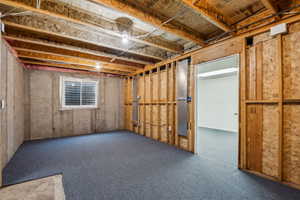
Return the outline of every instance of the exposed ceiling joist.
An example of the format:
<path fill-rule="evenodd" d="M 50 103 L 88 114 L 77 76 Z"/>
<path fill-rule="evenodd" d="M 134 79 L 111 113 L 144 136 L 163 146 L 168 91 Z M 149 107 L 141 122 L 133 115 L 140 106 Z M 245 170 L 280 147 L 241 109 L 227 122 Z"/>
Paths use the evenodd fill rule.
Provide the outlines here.
<path fill-rule="evenodd" d="M 137 8 L 133 6 L 129 5 L 124 2 L 116 0 L 89 0 L 96 3 L 102 4 L 106 6 L 119 11 L 127 14 L 133 17 L 135 17 L 145 22 L 161 29 L 165 31 L 176 35 L 184 39 L 186 39 L 194 42 L 201 46 L 205 46 L 206 43 L 205 43 L 203 39 L 199 38 L 199 36 L 193 34 L 187 31 L 182 29 L 182 27 L 177 27 L 171 24 L 164 24 L 164 22 L 166 22 L 161 19 L 150 14 L 148 14 Z"/>
<path fill-rule="evenodd" d="M 89 70 L 91 68 L 98 69 L 95 67 L 99 64 L 97 62 L 78 58 L 74 57 L 70 57 L 59 55 L 54 54 L 46 53 L 39 51 L 30 50 L 19 48 L 14 48 L 20 58 L 26 58 L 44 61 L 52 62 L 56 62 L 68 64 L 72 64 L 84 66 L 89 67 L 85 70 Z M 121 67 L 116 65 L 104 65 L 102 66 L 108 69 L 121 71 L 130 72 L 136 71 L 125 67 Z"/>
<path fill-rule="evenodd" d="M 3 20 L 5 23 L 9 22 L 25 26 L 38 31 L 41 31 L 70 37 L 71 38 L 78 39 L 81 41 L 93 43 L 104 47 L 108 49 L 113 49 L 120 52 L 126 52 L 134 54 L 161 60 L 165 59 L 166 53 L 165 51 L 145 45 L 139 45 L 135 43 L 128 44 L 124 44 L 117 38 L 113 36 L 108 36 L 101 33 L 95 30 L 85 27 L 59 20 L 39 15 L 28 15 L 26 16 L 18 16 L 8 17 Z"/>
<path fill-rule="evenodd" d="M 75 44 L 76 43 L 80 44 L 84 46 L 92 46 L 93 48 L 97 47 L 98 48 L 103 49 L 104 52 L 109 51 L 124 52 L 122 49 L 115 49 L 115 48 L 111 46 L 112 47 L 103 46 L 100 42 L 88 40 L 87 39 L 75 36 L 65 35 L 67 34 L 58 33 L 46 30 L 40 28 L 32 27 L 21 24 L 16 23 L 4 20 L 4 23 L 8 29 L 11 27 L 16 29 L 19 31 L 30 32 L 36 34 L 41 35 L 45 38 L 49 38 L 49 40 L 59 41 L 63 43 L 67 41 L 71 44 Z M 128 51 L 124 54 L 130 56 L 130 58 L 133 58 L 144 61 L 143 60 L 156 62 L 160 60 L 163 60 L 163 58 L 158 57 L 151 55 L 146 55 L 143 53 L 133 51 Z M 97 39 L 97 37 L 93 37 L 93 39 Z"/>
<path fill-rule="evenodd" d="M 120 38 L 122 37 L 122 34 L 117 31 L 116 24 L 110 21 L 104 19 L 97 16 L 92 15 L 82 11 L 62 2 L 58 2 L 46 0 L 41 0 L 40 10 L 32 5 L 25 4 L 22 0 L 2 0 L 0 3 L 7 5 L 12 7 L 19 8 L 29 11 L 46 15 L 69 21 L 75 23 L 92 27 L 98 29 L 107 34 L 116 36 Z M 145 38 L 135 37 L 130 37 L 129 40 L 159 48 L 168 51 L 176 53 L 182 52 L 184 48 L 180 45 L 173 42 L 168 41 L 159 37 L 149 37 Z M 134 36 L 147 34 L 146 33 L 133 27 L 133 34 Z"/>
<path fill-rule="evenodd" d="M 128 73 L 126 72 L 112 70 L 103 68 L 98 70 L 93 69 L 95 68 L 85 66 L 70 64 L 53 63 L 49 62 L 31 61 L 23 59 L 21 59 L 22 63 L 23 63 L 26 65 L 42 66 L 49 67 L 54 67 L 70 69 L 81 70 L 87 70 L 93 72 L 99 72 L 115 74 L 122 75 L 128 75 Z"/>
<path fill-rule="evenodd" d="M 183 3 L 193 9 L 208 21 L 224 31 L 227 32 L 231 30 L 230 26 L 226 24 L 230 24 L 229 23 L 225 23 L 221 20 L 219 19 L 221 18 L 224 20 L 225 17 L 221 14 L 219 13 L 206 2 L 205 7 L 207 8 L 204 8 L 204 6 L 197 6 L 197 2 L 199 1 L 191 0 L 181 0 Z M 203 4 L 204 4 L 202 0 L 201 2 Z"/>
<path fill-rule="evenodd" d="M 273 15 L 274 14 L 278 12 L 278 8 L 277 8 L 272 0 L 261 0 L 261 1 L 266 8 L 272 11 Z"/>
<path fill-rule="evenodd" d="M 99 59 L 103 57 L 103 62 L 104 62 L 109 58 L 110 61 L 115 55 L 105 53 L 98 51 L 93 50 L 84 48 L 81 48 L 77 46 L 69 45 L 62 43 L 52 42 L 48 40 L 38 39 L 33 37 L 25 36 L 13 33 L 12 34 L 10 33 L 11 34 L 6 34 L 2 36 L 4 38 L 9 41 L 16 42 L 26 43 L 45 46 L 50 47 L 59 48 L 64 50 L 78 52 L 83 54 L 87 57 L 95 58 L 96 56 Z M 143 67 L 147 64 L 151 64 L 148 62 L 131 59 L 123 57 L 119 57 L 121 58 L 116 58 L 113 62 L 108 62 L 117 64 L 126 65 L 139 68 Z"/>
<path fill-rule="evenodd" d="M 63 46 L 45 43 L 46 42 L 38 42 L 24 39 L 12 36 L 4 36 L 5 40 L 6 38 L 14 48 L 20 48 L 30 50 L 42 51 L 45 52 L 59 54 L 67 56 L 71 56 L 86 59 L 102 62 L 100 63 L 108 63 L 116 65 L 121 65 L 125 66 L 134 70 L 136 69 L 140 69 L 144 67 L 144 65 L 142 64 L 117 59 L 112 63 L 109 61 L 113 58 L 108 57 L 91 54 L 68 48 Z"/>

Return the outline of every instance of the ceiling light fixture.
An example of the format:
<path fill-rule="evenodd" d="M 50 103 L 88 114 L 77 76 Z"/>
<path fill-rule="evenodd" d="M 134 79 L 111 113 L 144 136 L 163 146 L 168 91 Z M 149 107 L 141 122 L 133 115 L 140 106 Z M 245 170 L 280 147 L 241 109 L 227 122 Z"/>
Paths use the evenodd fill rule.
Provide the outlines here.
<path fill-rule="evenodd" d="M 124 31 L 122 34 L 122 41 L 125 45 L 126 44 L 129 42 L 129 34 L 128 33 Z"/>
<path fill-rule="evenodd" d="M 99 63 L 97 63 L 95 67 L 97 70 L 101 69 L 102 67 L 103 66 Z"/>
<path fill-rule="evenodd" d="M 204 78 L 207 77 L 219 75 L 233 73 L 238 71 L 238 68 L 227 68 L 225 69 L 219 70 L 207 72 L 198 74 L 198 77 Z"/>

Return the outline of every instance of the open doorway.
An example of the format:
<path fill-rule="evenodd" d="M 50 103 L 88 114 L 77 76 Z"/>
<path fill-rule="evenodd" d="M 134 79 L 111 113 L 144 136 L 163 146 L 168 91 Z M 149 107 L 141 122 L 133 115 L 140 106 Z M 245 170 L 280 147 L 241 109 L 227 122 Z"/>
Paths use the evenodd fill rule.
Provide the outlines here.
<path fill-rule="evenodd" d="M 196 125 L 196 150 L 197 154 L 208 159 L 217 161 L 229 166 L 238 167 L 238 140 L 239 136 L 238 132 L 239 128 L 239 116 L 238 112 L 239 108 L 239 55 L 234 55 L 216 60 L 200 64 L 196 66 L 197 71 L 196 78 L 196 120 L 197 118 Z"/>

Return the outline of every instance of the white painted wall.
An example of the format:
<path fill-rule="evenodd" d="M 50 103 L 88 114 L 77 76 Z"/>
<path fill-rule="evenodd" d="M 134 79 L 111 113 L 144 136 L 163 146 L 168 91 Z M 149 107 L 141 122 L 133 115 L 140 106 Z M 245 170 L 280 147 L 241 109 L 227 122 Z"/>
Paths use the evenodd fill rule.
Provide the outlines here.
<path fill-rule="evenodd" d="M 238 132 L 238 107 L 239 103 L 238 96 L 239 84 L 238 79 L 238 72 L 232 74 L 215 77 L 205 78 L 198 78 L 197 83 L 197 115 L 198 121 L 197 126 L 202 127 L 223 130 L 233 132 Z M 224 60 L 213 62 L 203 64 L 198 66 L 199 68 L 198 73 L 206 72 L 210 71 L 209 69 L 217 70 L 221 69 L 234 67 L 238 67 L 238 56 L 232 56 Z"/>
<path fill-rule="evenodd" d="M 237 132 L 238 128 L 238 115 L 234 115 L 238 112 L 238 75 L 231 75 L 231 76 L 213 79 L 206 79 L 198 81 L 198 92 L 199 96 L 198 101 L 198 126 L 203 127 L 224 130 L 228 131 Z"/>

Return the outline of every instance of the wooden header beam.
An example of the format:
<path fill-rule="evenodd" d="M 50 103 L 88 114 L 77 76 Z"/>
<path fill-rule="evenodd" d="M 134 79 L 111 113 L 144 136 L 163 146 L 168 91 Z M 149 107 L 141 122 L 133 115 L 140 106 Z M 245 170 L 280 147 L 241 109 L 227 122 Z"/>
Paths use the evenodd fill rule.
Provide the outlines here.
<path fill-rule="evenodd" d="M 89 26 L 96 29 L 101 31 L 109 35 L 113 35 L 121 38 L 122 34 L 116 31 L 117 29 L 116 24 L 114 23 L 99 17 L 100 16 L 94 16 L 90 14 L 79 9 L 62 2 L 58 2 L 46 0 L 42 0 L 40 9 L 36 8 L 32 5 L 25 4 L 23 1 L 17 0 L 1 0 L 1 4 L 7 5 L 12 7 L 19 8 L 48 16 L 54 17 L 78 24 Z M 159 37 L 153 38 L 146 38 L 130 37 L 129 40 L 140 43 L 159 48 L 170 52 L 179 53 L 183 51 L 183 46 L 166 40 Z M 142 35 L 146 34 L 146 32 L 138 30 L 135 28 L 133 28 L 133 35 Z M 84 16 L 80 18 L 79 16 Z"/>
<path fill-rule="evenodd" d="M 230 23 L 224 23 L 223 21 L 219 20 L 219 18 L 223 18 L 224 19 L 225 17 L 216 11 L 215 10 L 215 9 L 211 7 L 205 2 L 206 4 L 207 9 L 197 6 L 197 2 L 194 1 L 196 0 L 181 0 L 183 3 L 193 9 L 208 21 L 224 31 L 227 32 L 231 31 L 231 29 L 229 25 L 226 25 Z M 211 12 L 212 9 L 215 12 Z M 203 4 L 201 0 L 200 2 Z"/>
<path fill-rule="evenodd" d="M 13 48 L 15 49 L 17 53 L 19 58 L 27 58 L 36 60 L 45 61 L 50 63 L 53 62 L 57 62 L 69 64 L 74 65 L 79 65 L 83 67 L 86 66 L 85 70 L 89 70 L 93 69 L 96 70 L 96 68 L 97 62 L 87 60 L 74 57 L 67 57 L 59 55 L 52 54 L 40 52 L 38 51 L 29 50 L 18 48 Z M 125 67 L 122 67 L 114 65 L 105 64 L 101 66 L 107 69 L 120 71 L 129 72 L 133 72 L 136 70 L 129 69 Z"/>
<path fill-rule="evenodd" d="M 174 25 L 167 24 L 161 25 L 165 22 L 162 19 L 146 13 L 133 6 L 129 5 L 124 2 L 116 0 L 90 0 L 90 1 L 101 4 L 129 15 L 137 18 L 156 27 L 160 28 L 160 29 L 165 31 L 176 35 L 184 39 L 192 41 L 196 43 L 201 46 L 205 46 L 206 44 L 203 39 L 199 38 L 199 36 L 197 36 L 179 27 L 174 26 Z"/>
<path fill-rule="evenodd" d="M 97 70 L 94 68 L 79 65 L 69 64 L 54 63 L 48 62 L 42 62 L 34 61 L 22 60 L 20 61 L 26 65 L 24 66 L 28 66 L 28 65 L 32 66 L 36 66 L 60 68 L 71 69 L 78 70 L 82 70 L 87 71 L 100 73 L 99 72 L 105 73 L 109 73 L 121 75 L 128 75 L 129 72 L 125 72 L 114 70 L 104 68 Z"/>
<path fill-rule="evenodd" d="M 261 0 L 261 1 L 266 8 L 272 11 L 273 15 L 274 14 L 278 12 L 278 8 L 277 8 L 272 0 Z"/>
<path fill-rule="evenodd" d="M 24 66 L 26 67 L 25 68 L 29 70 L 38 70 L 51 71 L 58 72 L 71 73 L 86 74 L 98 76 L 101 75 L 110 75 L 127 76 L 127 73 L 120 73 L 107 70 L 92 71 L 79 70 L 75 68 L 66 68 L 58 66 L 52 67 L 50 67 L 42 65 L 34 65 L 28 64 Z"/>

